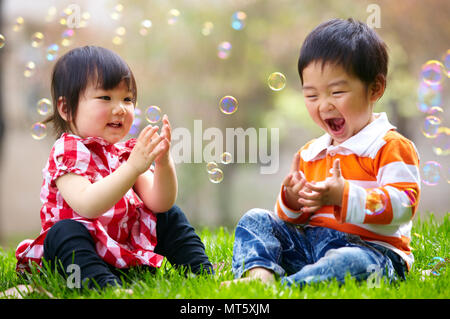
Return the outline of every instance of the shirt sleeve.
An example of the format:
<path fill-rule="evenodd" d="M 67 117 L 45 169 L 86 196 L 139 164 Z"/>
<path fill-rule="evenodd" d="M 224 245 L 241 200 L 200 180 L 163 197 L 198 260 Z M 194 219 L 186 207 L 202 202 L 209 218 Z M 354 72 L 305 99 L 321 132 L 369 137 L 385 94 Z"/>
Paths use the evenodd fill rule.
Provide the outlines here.
<path fill-rule="evenodd" d="M 88 148 L 79 140 L 77 138 L 70 136 L 66 136 L 56 141 L 50 155 L 47 173 L 49 178 L 54 181 L 58 178 L 68 173 L 76 174 L 87 178 L 94 183 L 96 174 L 94 168 L 92 155 Z"/>
<path fill-rule="evenodd" d="M 344 189 L 342 208 L 335 208 L 335 217 L 340 222 L 372 224 L 397 225 L 407 222 L 413 218 L 417 208 L 420 194 L 419 156 L 412 142 L 405 139 L 395 139 L 388 142 L 381 148 L 374 161 L 375 169 L 377 176 L 377 183 L 381 187 L 366 189 L 346 180 Z"/>

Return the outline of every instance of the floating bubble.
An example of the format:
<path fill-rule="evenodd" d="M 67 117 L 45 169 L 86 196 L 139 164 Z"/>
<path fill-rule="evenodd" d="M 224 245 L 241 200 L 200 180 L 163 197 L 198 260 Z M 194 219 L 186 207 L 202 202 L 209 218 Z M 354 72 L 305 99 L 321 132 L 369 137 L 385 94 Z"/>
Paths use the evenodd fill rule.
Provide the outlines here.
<path fill-rule="evenodd" d="M 439 127 L 441 123 L 441 121 L 438 117 L 431 115 L 425 118 L 422 130 L 423 135 L 428 138 L 434 138 L 437 136 Z"/>
<path fill-rule="evenodd" d="M 59 47 L 57 44 L 52 44 L 47 48 L 46 57 L 48 61 L 52 61 L 56 59 L 58 55 Z"/>
<path fill-rule="evenodd" d="M 121 16 L 122 16 L 122 12 L 124 8 L 125 7 L 121 4 L 117 4 L 114 8 L 114 10 L 115 11 L 111 12 L 110 17 L 114 20 L 120 20 Z"/>
<path fill-rule="evenodd" d="M 224 96 L 220 101 L 219 103 L 220 109 L 224 114 L 232 114 L 236 112 L 238 107 L 238 101 L 232 96 Z"/>
<path fill-rule="evenodd" d="M 43 43 L 44 39 L 44 35 L 40 32 L 36 32 L 32 35 L 31 39 L 31 43 L 32 47 L 36 47 L 34 48 L 40 47 Z"/>
<path fill-rule="evenodd" d="M 212 22 L 208 21 L 204 23 L 202 28 L 201 33 L 205 36 L 206 36 L 210 35 L 214 26 Z"/>
<path fill-rule="evenodd" d="M 24 76 L 28 78 L 32 76 L 34 74 L 36 65 L 35 64 L 33 61 L 29 61 L 25 66 Z"/>
<path fill-rule="evenodd" d="M 223 41 L 225 42 L 221 42 L 218 46 L 218 54 L 217 54 L 220 59 L 225 59 L 229 58 L 231 51 L 232 45 L 229 43 L 231 42 Z"/>
<path fill-rule="evenodd" d="M 429 186 L 433 186 L 437 185 L 441 177 L 441 164 L 435 161 L 429 161 L 425 163 L 424 164 L 422 168 L 422 182 L 427 185 Z"/>
<path fill-rule="evenodd" d="M 444 66 L 446 70 L 447 77 L 450 77 L 450 50 L 449 48 L 443 58 Z"/>
<path fill-rule="evenodd" d="M 46 125 L 40 122 L 37 122 L 33 124 L 31 128 L 31 134 L 34 139 L 39 140 L 44 139 L 47 134 L 47 130 Z"/>
<path fill-rule="evenodd" d="M 275 91 L 279 91 L 283 89 L 285 87 L 286 83 L 286 78 L 283 73 L 277 72 L 273 72 L 268 78 L 268 84 L 270 88 L 271 89 Z"/>
<path fill-rule="evenodd" d="M 446 156 L 450 154 L 450 128 L 446 127 L 439 127 L 436 137 L 433 139 L 433 143 L 432 147 L 433 151 L 436 155 L 442 156 Z"/>
<path fill-rule="evenodd" d="M 139 33 L 143 36 L 147 35 L 149 31 L 152 26 L 152 21 L 147 19 L 141 22 L 140 27 Z"/>
<path fill-rule="evenodd" d="M 65 47 L 67 47 L 71 45 L 73 41 L 73 38 L 75 33 L 73 29 L 65 29 L 67 30 L 63 31 L 62 36 L 61 45 Z"/>
<path fill-rule="evenodd" d="M 444 67 L 442 63 L 440 61 L 434 60 L 430 60 L 425 63 L 422 67 L 421 76 L 423 81 L 427 83 L 427 84 L 434 85 L 439 84 L 442 82 L 443 78 Z"/>
<path fill-rule="evenodd" d="M 50 100 L 46 98 L 41 98 L 37 103 L 37 112 L 41 115 L 47 115 L 50 111 L 52 107 L 52 104 Z"/>
<path fill-rule="evenodd" d="M 218 168 L 218 166 L 216 162 L 212 161 L 213 162 L 208 162 L 206 166 L 207 170 L 207 171 L 209 174 L 213 172 L 213 169 Z"/>
<path fill-rule="evenodd" d="M 157 106 L 150 106 L 146 109 L 145 113 L 146 119 L 149 123 L 154 124 L 158 123 L 161 119 L 161 109 Z"/>
<path fill-rule="evenodd" d="M 221 162 L 224 164 L 228 164 L 232 162 L 232 157 L 231 153 L 227 152 L 225 152 L 221 154 Z"/>
<path fill-rule="evenodd" d="M 233 29 L 237 30 L 241 30 L 243 29 L 245 25 L 245 21 L 247 16 L 245 12 L 240 11 L 236 11 L 232 16 L 231 21 L 231 25 Z"/>
<path fill-rule="evenodd" d="M 435 276 L 440 276 L 441 271 L 442 267 L 443 269 L 449 261 L 449 259 L 447 258 L 445 259 L 441 257 L 433 257 L 431 262 L 427 265 L 432 268 L 431 273 L 432 274 Z"/>
<path fill-rule="evenodd" d="M 403 197 L 401 199 L 401 205 L 408 208 L 411 208 L 417 205 L 417 191 L 413 188 L 407 188 L 402 192 Z"/>
<path fill-rule="evenodd" d="M 1 34 L 0 35 L 0 49 L 3 48 L 6 43 L 6 41 L 5 37 Z"/>
<path fill-rule="evenodd" d="M 174 25 L 178 21 L 180 14 L 179 10 L 175 9 L 171 9 L 168 14 L 168 24 L 170 25 Z"/>
<path fill-rule="evenodd" d="M 113 36 L 112 43 L 115 45 L 121 45 L 123 42 L 123 38 L 119 36 L 115 36 L 114 38 Z"/>
<path fill-rule="evenodd" d="M 46 22 L 52 22 L 56 16 L 57 10 L 58 9 L 54 6 L 51 6 L 48 10 L 45 19 Z"/>
<path fill-rule="evenodd" d="M 18 19 L 17 17 L 13 26 L 13 31 L 17 32 L 21 30 L 22 29 L 24 24 L 24 20 L 23 17 L 19 16 Z"/>
<path fill-rule="evenodd" d="M 377 188 L 372 188 L 374 189 L 368 189 L 367 192 L 366 200 L 365 213 L 372 216 L 382 214 L 386 208 L 388 200 L 386 195 L 381 189 Z"/>
<path fill-rule="evenodd" d="M 126 33 L 126 28 L 122 26 L 121 26 L 117 28 L 116 27 L 115 33 L 119 36 L 124 36 Z"/>
<path fill-rule="evenodd" d="M 219 168 L 213 168 L 209 174 L 209 180 L 213 183 L 220 183 L 223 179 L 223 171 Z"/>
<path fill-rule="evenodd" d="M 441 85 L 430 85 L 424 82 L 421 82 L 418 91 L 418 107 L 420 111 L 425 113 L 429 112 L 430 108 L 434 106 L 439 106 L 442 102 L 442 97 L 441 93 L 442 87 Z"/>

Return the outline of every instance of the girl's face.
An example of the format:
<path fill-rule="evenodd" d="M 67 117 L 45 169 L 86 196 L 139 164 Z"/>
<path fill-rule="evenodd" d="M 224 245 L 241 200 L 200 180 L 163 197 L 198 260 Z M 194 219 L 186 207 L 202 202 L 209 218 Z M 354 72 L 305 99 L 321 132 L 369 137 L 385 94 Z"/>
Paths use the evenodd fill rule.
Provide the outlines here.
<path fill-rule="evenodd" d="M 112 144 L 119 142 L 126 136 L 130 129 L 134 119 L 134 111 L 133 94 L 129 91 L 125 81 L 121 81 L 116 87 L 110 90 L 105 90 L 101 88 L 97 88 L 93 83 L 89 83 L 84 91 L 80 96 L 74 121 L 70 121 L 70 126 L 73 133 L 83 138 L 90 137 L 100 137 Z"/>
<path fill-rule="evenodd" d="M 305 103 L 309 113 L 313 120 L 332 137 L 334 146 L 340 144 L 357 133 L 374 119 L 372 113 L 373 105 L 382 95 L 384 91 L 384 85 L 371 85 L 367 88 L 361 80 L 354 76 L 348 74 L 341 66 L 328 63 L 325 64 L 322 71 L 322 62 L 312 62 L 303 71 L 303 92 L 305 99 Z"/>

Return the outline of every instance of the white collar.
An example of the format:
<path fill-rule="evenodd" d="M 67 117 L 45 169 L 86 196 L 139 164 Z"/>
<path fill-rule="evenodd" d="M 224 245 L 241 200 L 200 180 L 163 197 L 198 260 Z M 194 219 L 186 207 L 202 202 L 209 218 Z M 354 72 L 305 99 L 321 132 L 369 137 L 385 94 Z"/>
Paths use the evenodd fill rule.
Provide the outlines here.
<path fill-rule="evenodd" d="M 337 149 L 342 148 L 346 149 L 358 156 L 362 156 L 367 155 L 369 149 L 375 142 L 379 142 L 380 140 L 389 130 L 396 129 L 396 127 L 389 123 L 386 113 L 382 112 L 383 113 L 373 113 L 375 120 L 367 125 L 356 134 L 337 146 L 331 145 L 332 138 L 327 132 L 312 142 L 309 147 L 301 152 L 302 158 L 307 161 L 311 161 L 320 155 L 321 152 L 329 148 Z"/>

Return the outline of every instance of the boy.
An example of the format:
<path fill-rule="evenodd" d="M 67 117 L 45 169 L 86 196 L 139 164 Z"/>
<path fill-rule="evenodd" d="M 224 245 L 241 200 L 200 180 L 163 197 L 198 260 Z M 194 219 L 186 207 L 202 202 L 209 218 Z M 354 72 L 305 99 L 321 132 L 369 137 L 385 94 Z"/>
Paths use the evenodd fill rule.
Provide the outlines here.
<path fill-rule="evenodd" d="M 392 281 L 399 277 L 405 280 L 405 273 L 411 266 L 414 260 L 409 244 L 412 219 L 416 210 L 420 192 L 419 159 L 417 151 L 413 143 L 395 131 L 395 127 L 390 124 L 385 113 L 373 113 L 374 103 L 383 96 L 386 83 L 388 56 L 385 45 L 375 32 L 366 25 L 352 19 L 345 20 L 334 19 L 320 25 L 307 36 L 301 50 L 298 65 L 306 106 L 313 121 L 325 131 L 324 135 L 307 143 L 295 154 L 290 172 L 283 181 L 275 207 L 276 215 L 262 209 L 252 209 L 242 217 L 236 228 L 232 268 L 237 281 L 259 279 L 265 282 L 273 281 L 276 276 L 282 277 L 282 283 L 303 285 L 308 283 L 334 279 L 343 282 L 347 273 L 358 280 L 364 280 L 375 270 Z"/>

